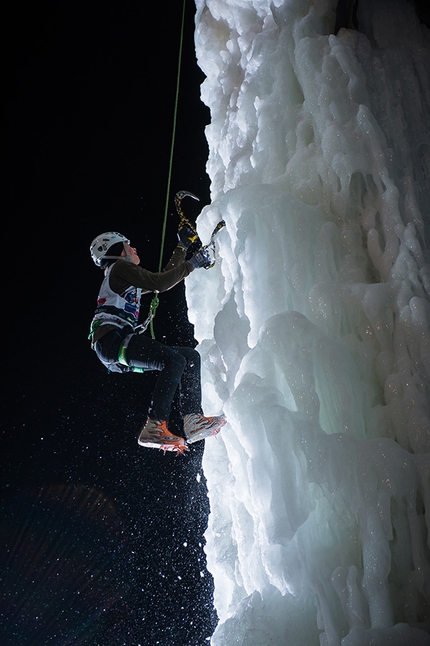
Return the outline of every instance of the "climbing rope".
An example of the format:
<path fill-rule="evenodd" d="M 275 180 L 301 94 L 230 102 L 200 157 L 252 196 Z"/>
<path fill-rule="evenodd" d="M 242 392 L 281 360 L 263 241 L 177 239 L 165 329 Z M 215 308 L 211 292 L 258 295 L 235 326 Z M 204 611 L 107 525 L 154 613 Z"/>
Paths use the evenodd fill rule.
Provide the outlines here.
<path fill-rule="evenodd" d="M 178 60 L 178 65 L 173 120 L 172 134 L 167 183 L 164 215 L 162 231 L 158 272 L 162 271 L 165 240 L 167 224 L 168 210 L 171 180 L 176 132 L 178 106 L 182 58 L 186 0 L 183 1 Z M 192 243 L 199 243 L 199 246 L 203 251 L 210 247 L 215 259 L 214 244 L 214 238 L 216 234 L 226 223 L 222 220 L 218 223 L 212 233 L 209 243 L 204 248 L 202 246 L 195 227 L 185 216 L 181 203 L 183 198 L 187 196 L 199 201 L 199 198 L 187 191 L 181 191 L 175 194 L 175 206 L 180 219 L 179 228 L 186 225 L 194 232 L 194 236 L 190 239 Z M 159 298 L 158 293 L 155 293 L 151 302 L 150 307 L 149 314 L 145 322 L 141 327 L 141 331 L 144 331 L 149 325 L 152 338 L 155 339 L 155 335 L 153 322 L 159 303 Z M 215 260 L 206 268 L 208 269 L 214 266 Z"/>
<path fill-rule="evenodd" d="M 158 270 L 160 273 L 162 267 L 167 220 L 170 189 L 173 161 L 174 150 L 176 134 L 177 117 L 179 98 L 179 94 L 181 70 L 185 16 L 185 12 L 186 0 L 183 1 L 181 25 L 179 49 L 175 99 L 174 108 L 172 132 L 170 155 L 169 162 L 165 206 L 160 254 Z"/>
<path fill-rule="evenodd" d="M 183 0 L 181 24 L 179 49 L 175 99 L 174 107 L 172 133 L 168 172 L 164 215 L 162 231 L 158 272 L 162 271 L 164 248 L 167 223 L 169 198 L 171 181 L 176 132 L 178 106 L 182 58 L 186 0 Z M 158 292 L 153 297 L 151 304 L 149 316 L 150 320 L 150 329 L 152 338 L 155 338 L 153 322 L 159 302 Z"/>

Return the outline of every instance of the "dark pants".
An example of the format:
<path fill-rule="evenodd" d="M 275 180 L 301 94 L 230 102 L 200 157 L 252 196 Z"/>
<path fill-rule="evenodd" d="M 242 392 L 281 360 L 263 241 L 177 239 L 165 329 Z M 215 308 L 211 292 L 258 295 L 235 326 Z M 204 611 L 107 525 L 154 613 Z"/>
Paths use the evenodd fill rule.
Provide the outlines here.
<path fill-rule="evenodd" d="M 188 347 L 168 346 L 142 335 L 135 334 L 131 339 L 126 350 L 126 359 L 130 367 L 134 367 L 149 371 L 155 370 L 160 372 L 154 390 L 148 417 L 159 420 L 168 420 L 174 396 L 178 388 L 180 411 L 183 416 L 189 413 L 201 413 L 200 355 L 195 349 Z M 95 346 L 96 353 L 101 361 L 106 364 L 117 362 L 119 347 L 125 335 L 115 331 L 111 331 L 100 339 Z"/>

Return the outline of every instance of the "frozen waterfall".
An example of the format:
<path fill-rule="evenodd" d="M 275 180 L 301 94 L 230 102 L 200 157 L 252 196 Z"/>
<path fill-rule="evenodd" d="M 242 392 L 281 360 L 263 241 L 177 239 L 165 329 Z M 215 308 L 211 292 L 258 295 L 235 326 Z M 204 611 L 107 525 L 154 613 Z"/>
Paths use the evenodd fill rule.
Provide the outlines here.
<path fill-rule="evenodd" d="M 212 414 L 225 410 L 230 423 L 217 438 L 206 442 L 204 461 L 211 507 L 207 537 L 208 567 L 215 579 L 215 603 L 220 622 L 212 638 L 212 646 L 387 646 L 419 646 L 430 644 L 430 301 L 429 241 L 430 235 L 430 31 L 418 21 L 413 2 L 406 0 L 358 0 L 356 22 L 335 32 L 337 0 L 196 0 L 196 53 L 205 76 L 201 96 L 212 112 L 207 132 L 212 203 L 199 215 L 198 228 L 204 243 L 221 217 L 227 224 L 217 237 L 217 265 L 207 272 L 196 272 L 187 279 L 187 301 L 203 361 L 204 409 Z"/>

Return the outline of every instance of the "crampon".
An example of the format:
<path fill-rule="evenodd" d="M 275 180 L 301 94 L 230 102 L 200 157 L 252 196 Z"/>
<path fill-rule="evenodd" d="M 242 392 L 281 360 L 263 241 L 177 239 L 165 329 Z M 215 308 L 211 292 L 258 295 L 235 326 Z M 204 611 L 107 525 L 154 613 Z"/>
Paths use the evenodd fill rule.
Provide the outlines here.
<path fill-rule="evenodd" d="M 169 431 L 167 425 L 166 421 L 157 421 L 159 420 L 148 419 L 141 431 L 138 440 L 139 445 L 148 448 L 155 448 L 163 450 L 164 453 L 168 452 L 176 452 L 178 455 L 190 450 L 182 437 L 176 436 Z"/>

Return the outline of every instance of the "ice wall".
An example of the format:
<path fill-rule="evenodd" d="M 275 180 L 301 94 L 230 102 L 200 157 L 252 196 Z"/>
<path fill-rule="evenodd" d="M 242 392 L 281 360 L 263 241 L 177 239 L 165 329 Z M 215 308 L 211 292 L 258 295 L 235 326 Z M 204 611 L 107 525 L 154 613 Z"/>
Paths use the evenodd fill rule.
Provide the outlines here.
<path fill-rule="evenodd" d="M 207 414 L 225 410 L 230 423 L 216 439 L 206 441 L 204 460 L 211 507 L 207 540 L 208 566 L 215 579 L 215 602 L 220 621 L 212 640 L 213 646 L 309 646 L 430 645 L 430 396 L 430 272 L 426 259 L 430 214 L 430 34 L 416 17 L 413 3 L 406 0 L 358 1 L 358 29 L 342 29 L 334 35 L 336 0 L 196 0 L 196 53 L 206 77 L 201 97 L 211 110 L 211 122 L 207 129 L 212 202 L 200 215 L 197 226 L 204 242 L 221 217 L 227 225 L 218 235 L 216 267 L 194 273 L 187 280 L 187 301 L 203 361 L 204 407 Z"/>

